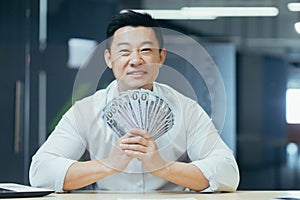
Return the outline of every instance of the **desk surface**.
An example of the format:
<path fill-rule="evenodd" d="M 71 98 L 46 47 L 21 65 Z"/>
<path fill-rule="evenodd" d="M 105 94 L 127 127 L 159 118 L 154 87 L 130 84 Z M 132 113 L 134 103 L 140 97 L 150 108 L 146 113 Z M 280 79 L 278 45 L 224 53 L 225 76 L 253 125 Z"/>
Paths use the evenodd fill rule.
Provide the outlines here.
<path fill-rule="evenodd" d="M 298 191 L 239 191 L 232 193 L 201 193 L 179 192 L 164 192 L 130 193 L 124 193 L 102 192 L 87 192 L 73 193 L 51 194 L 47 196 L 39 198 L 27 198 L 22 200 L 85 200 L 131 200 L 138 200 L 142 199 L 153 200 L 159 199 L 172 200 L 228 200 L 226 199 L 235 200 L 269 200 L 281 197 L 292 197 L 300 199 L 300 190 Z"/>

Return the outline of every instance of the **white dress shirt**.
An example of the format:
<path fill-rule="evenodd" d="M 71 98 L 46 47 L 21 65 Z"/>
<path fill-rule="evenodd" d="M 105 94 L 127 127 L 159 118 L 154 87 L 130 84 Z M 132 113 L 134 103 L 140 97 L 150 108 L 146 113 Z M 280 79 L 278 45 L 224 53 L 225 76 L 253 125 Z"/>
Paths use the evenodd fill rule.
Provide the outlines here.
<path fill-rule="evenodd" d="M 36 153 L 33 157 L 30 169 L 30 181 L 33 186 L 51 188 L 57 191 L 62 191 L 64 179 L 68 169 L 72 163 L 77 162 L 87 149 L 92 160 L 100 160 L 109 156 L 113 149 L 115 143 L 118 139 L 116 135 L 104 121 L 101 117 L 102 110 L 108 102 L 118 95 L 117 81 L 113 81 L 106 89 L 99 90 L 95 94 L 77 102 L 67 111 L 47 140 Z M 209 187 L 205 191 L 235 191 L 239 182 L 239 174 L 238 167 L 232 152 L 220 137 L 211 120 L 202 108 L 193 100 L 189 99 L 170 87 L 164 84 L 154 83 L 153 92 L 160 97 L 167 101 L 173 112 L 174 116 L 174 125 L 172 129 L 156 140 L 159 151 L 163 159 L 170 161 L 175 161 L 191 163 L 198 167 L 204 175 L 209 181 Z M 132 191 L 171 190 L 183 190 L 186 189 L 161 178 L 152 175 L 145 170 L 142 162 L 134 158 L 123 172 L 105 178 L 100 180 L 96 183 L 97 189 L 105 190 Z"/>

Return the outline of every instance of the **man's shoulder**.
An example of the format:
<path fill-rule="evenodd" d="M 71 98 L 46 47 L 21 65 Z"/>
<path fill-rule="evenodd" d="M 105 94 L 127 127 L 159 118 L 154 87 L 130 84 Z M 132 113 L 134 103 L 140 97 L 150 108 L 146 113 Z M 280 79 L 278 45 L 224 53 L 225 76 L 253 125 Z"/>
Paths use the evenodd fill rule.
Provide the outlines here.
<path fill-rule="evenodd" d="M 166 84 L 160 83 L 156 83 L 156 87 L 160 90 L 161 93 L 167 96 L 170 95 L 172 95 L 181 100 L 187 101 L 190 102 L 194 102 L 196 101 L 190 98 L 191 97 L 186 96 L 177 90 L 170 86 Z"/>
<path fill-rule="evenodd" d="M 95 102 L 100 103 L 105 100 L 108 95 L 108 91 L 111 90 L 113 90 L 114 91 L 116 87 L 116 81 L 112 81 L 106 88 L 102 88 L 98 89 L 93 93 L 92 94 L 88 94 L 84 97 L 75 102 L 79 104 L 84 104 L 88 102 Z"/>
<path fill-rule="evenodd" d="M 86 95 L 87 96 L 83 97 L 82 98 L 72 102 L 74 102 L 74 105 L 81 106 L 85 105 L 92 104 L 96 101 L 98 101 L 104 98 L 106 94 L 105 89 L 101 89 L 96 91 L 92 94 Z"/>

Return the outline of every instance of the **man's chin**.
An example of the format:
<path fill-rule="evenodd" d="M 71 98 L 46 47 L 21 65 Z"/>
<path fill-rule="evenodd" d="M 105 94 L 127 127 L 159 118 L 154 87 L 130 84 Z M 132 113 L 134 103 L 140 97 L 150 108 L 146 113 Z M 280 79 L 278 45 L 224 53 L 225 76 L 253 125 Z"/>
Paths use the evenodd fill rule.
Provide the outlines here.
<path fill-rule="evenodd" d="M 132 88 L 139 89 L 143 89 L 152 90 L 153 86 L 153 83 L 149 83 L 147 84 L 137 85 Z"/>
<path fill-rule="evenodd" d="M 135 84 L 124 86 L 126 85 L 122 86 L 122 84 L 119 84 L 119 90 L 121 91 L 134 90 L 139 89 L 143 89 L 152 90 L 153 88 L 153 83 L 148 83 L 150 84 Z"/>

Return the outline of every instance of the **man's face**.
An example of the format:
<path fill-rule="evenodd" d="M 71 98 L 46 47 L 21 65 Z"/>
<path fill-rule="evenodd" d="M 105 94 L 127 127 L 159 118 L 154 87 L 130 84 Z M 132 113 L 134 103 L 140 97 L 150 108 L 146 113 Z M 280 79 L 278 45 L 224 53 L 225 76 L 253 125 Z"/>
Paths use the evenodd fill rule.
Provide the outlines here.
<path fill-rule="evenodd" d="M 157 40 L 154 32 L 152 28 L 139 26 L 139 27 L 126 26 L 117 30 L 114 35 L 112 41 L 110 51 L 106 50 L 104 55 L 108 67 L 112 69 L 115 76 L 118 82 L 119 91 L 126 91 L 126 90 L 142 88 L 152 90 L 153 82 L 156 78 L 158 74 L 159 69 L 162 65 L 165 59 L 166 55 L 166 49 L 159 50 L 159 44 Z"/>

